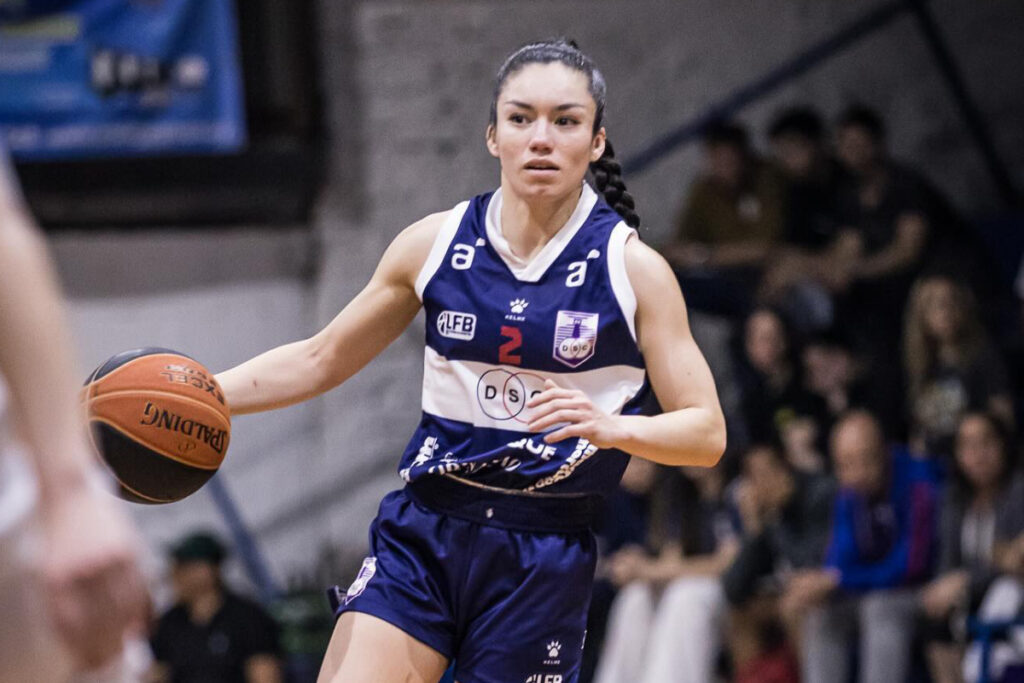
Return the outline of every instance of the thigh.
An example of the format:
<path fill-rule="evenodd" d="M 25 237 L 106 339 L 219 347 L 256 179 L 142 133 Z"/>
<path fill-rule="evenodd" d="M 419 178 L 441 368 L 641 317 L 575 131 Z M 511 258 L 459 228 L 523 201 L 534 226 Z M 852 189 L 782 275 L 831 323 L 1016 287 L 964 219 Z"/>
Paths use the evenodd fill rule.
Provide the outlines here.
<path fill-rule="evenodd" d="M 448 661 L 445 656 L 393 625 L 372 615 L 356 612 L 346 612 L 339 617 L 319 674 L 318 683 L 437 683 L 447 668 Z"/>
<path fill-rule="evenodd" d="M 579 674 L 596 554 L 593 536 L 588 533 L 572 535 L 520 533 L 485 527 L 473 548 L 475 561 L 471 564 L 466 581 L 466 600 L 470 605 L 460 622 L 463 626 L 458 650 L 455 655 L 457 680 L 461 683 L 503 683 L 527 681 L 531 683 L 572 683 Z"/>

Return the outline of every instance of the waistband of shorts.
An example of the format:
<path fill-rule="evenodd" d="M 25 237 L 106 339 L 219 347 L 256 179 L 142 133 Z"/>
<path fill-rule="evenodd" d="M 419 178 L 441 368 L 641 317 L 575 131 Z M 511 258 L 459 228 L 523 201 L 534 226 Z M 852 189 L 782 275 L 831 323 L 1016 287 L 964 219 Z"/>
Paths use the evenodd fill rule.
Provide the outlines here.
<path fill-rule="evenodd" d="M 593 528 L 603 499 L 595 494 L 541 494 L 512 491 L 466 483 L 449 476 L 427 475 L 407 484 L 404 490 L 417 502 L 435 511 L 485 525 L 523 531 L 569 533 L 585 531 Z"/>

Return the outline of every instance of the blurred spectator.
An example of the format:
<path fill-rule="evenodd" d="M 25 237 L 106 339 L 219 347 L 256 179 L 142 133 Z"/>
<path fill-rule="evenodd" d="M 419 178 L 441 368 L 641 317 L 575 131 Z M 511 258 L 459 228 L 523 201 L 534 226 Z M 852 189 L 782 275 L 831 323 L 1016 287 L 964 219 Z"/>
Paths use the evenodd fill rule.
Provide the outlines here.
<path fill-rule="evenodd" d="M 737 680 L 764 680 L 761 673 L 770 662 L 785 668 L 785 661 L 792 661 L 792 651 L 778 641 L 779 626 L 778 599 L 788 590 L 788 578 L 797 570 L 821 566 L 830 528 L 830 517 L 835 491 L 833 480 L 825 475 L 803 473 L 793 468 L 775 446 L 755 445 L 744 454 L 742 474 L 735 486 L 737 503 L 743 518 L 744 538 L 738 554 L 723 576 L 724 592 L 732 608 L 729 632 L 729 644 Z M 785 624 L 785 631 L 793 644 L 797 644 L 799 633 L 798 624 Z"/>
<path fill-rule="evenodd" d="M 818 113 L 810 107 L 794 107 L 784 111 L 775 118 L 769 130 L 773 159 L 787 180 L 785 247 L 778 250 L 765 272 L 760 291 L 763 300 L 784 307 L 802 329 L 817 329 L 832 323 L 834 314 L 831 291 L 845 289 L 848 280 L 847 263 L 852 254 L 844 251 L 845 243 L 836 239 L 840 233 L 839 208 L 842 168 L 830 155 L 826 146 L 824 124 Z"/>
<path fill-rule="evenodd" d="M 840 219 L 848 229 L 848 238 L 856 240 L 861 255 L 851 275 L 861 281 L 877 282 L 911 273 L 920 262 L 927 242 L 929 227 L 928 202 L 923 180 L 918 174 L 888 158 L 884 123 L 877 113 L 865 107 L 851 106 L 840 116 L 837 127 L 837 154 L 848 179 L 840 195 Z"/>
<path fill-rule="evenodd" d="M 940 519 L 938 576 L 921 590 L 920 600 L 925 619 L 924 636 L 929 669 L 935 683 L 961 683 L 962 677 L 963 638 L 966 615 L 976 610 L 997 572 L 994 560 L 997 526 L 1005 525 L 1016 501 L 1024 500 L 1024 480 L 1016 469 L 1009 438 L 1001 421 L 988 413 L 965 413 L 958 427 L 955 451 L 955 467 L 952 479 L 946 486 Z"/>
<path fill-rule="evenodd" d="M 784 431 L 789 421 L 799 416 L 810 417 L 817 421 L 824 417 L 824 402 L 804 389 L 798 352 L 792 332 L 784 316 L 778 310 L 760 306 L 748 316 L 742 327 L 742 346 L 738 372 L 741 391 L 740 408 L 746 431 L 751 442 L 770 442 L 776 439 L 776 435 Z"/>
<path fill-rule="evenodd" d="M 206 533 L 196 533 L 185 537 L 172 550 L 172 583 L 177 603 L 158 620 L 152 642 L 156 664 L 151 680 L 163 683 L 280 683 L 282 679 L 281 654 L 276 623 L 260 606 L 229 591 L 224 584 L 221 574 L 221 565 L 227 550 L 216 537 Z"/>
<path fill-rule="evenodd" d="M 1014 422 L 1012 396 L 1005 368 L 978 319 L 970 291 L 961 284 L 943 276 L 929 276 L 916 281 L 911 293 L 904 332 L 904 363 L 907 371 L 908 401 L 915 450 L 944 458 L 950 457 L 957 423 L 966 410 L 990 410 L 1009 426 Z"/>
<path fill-rule="evenodd" d="M 637 548 L 620 550 L 608 563 L 608 572 L 613 582 L 621 588 L 612 608 L 603 649 L 595 680 L 599 683 L 616 683 L 627 680 L 649 683 L 703 683 L 713 679 L 721 642 L 725 600 L 718 577 L 732 560 L 738 547 L 737 516 L 725 502 L 722 467 L 710 468 L 682 468 L 665 480 L 670 486 L 660 488 L 660 508 L 667 519 L 662 547 L 653 555 Z"/>
<path fill-rule="evenodd" d="M 837 419 L 852 408 L 867 408 L 877 416 L 885 428 L 886 433 L 892 433 L 897 430 L 904 407 L 902 397 L 885 390 L 880 396 L 872 392 L 873 386 L 867 380 L 867 365 L 842 327 L 834 326 L 813 334 L 805 341 L 802 352 L 803 377 L 805 389 L 823 401 L 825 409 L 824 420 L 817 427 L 816 439 L 806 447 L 815 449 L 815 457 L 827 451 L 827 437 Z M 789 441 L 783 433 L 783 439 L 787 447 L 787 454 L 791 453 Z"/>
<path fill-rule="evenodd" d="M 1013 680 L 1019 680 L 1024 671 L 1024 625 L 1024 492 L 1019 488 L 1011 488 L 1004 499 L 1005 505 L 999 508 L 995 521 L 993 557 L 996 570 L 999 575 L 992 581 L 977 612 L 977 618 L 986 623 L 1015 621 L 1017 625 L 1009 630 L 1003 641 L 995 644 L 989 657 L 993 679 L 998 680 L 1005 675 L 1010 680 L 1009 667 L 1014 668 Z M 981 647 L 977 644 L 969 646 L 964 663 L 964 675 L 966 680 L 977 681 L 981 666 Z"/>
<path fill-rule="evenodd" d="M 737 314 L 747 309 L 762 268 L 771 252 L 783 237 L 785 190 L 780 174 L 772 166 L 761 161 L 750 148 L 746 130 L 736 124 L 721 122 L 708 127 L 704 137 L 704 170 L 693 186 L 679 220 L 676 239 L 664 249 L 664 254 L 680 275 L 690 308 L 718 314 Z"/>
<path fill-rule="evenodd" d="M 899 332 L 910 284 L 923 262 L 931 226 L 923 181 L 917 173 L 891 160 L 887 154 L 885 127 L 877 113 L 865 107 L 852 106 L 840 116 L 837 127 L 837 156 L 847 175 L 839 201 L 840 220 L 843 226 L 835 248 L 844 254 L 845 267 L 836 269 L 834 276 L 837 293 L 837 318 L 857 334 L 857 342 L 871 364 L 870 378 L 878 395 L 887 390 L 897 397 L 901 394 L 902 369 L 899 355 L 891 352 L 899 343 Z"/>
<path fill-rule="evenodd" d="M 900 449 L 887 450 L 878 420 L 866 411 L 854 411 L 837 422 L 831 437 L 831 454 L 840 487 L 834 509 L 830 540 L 824 568 L 794 571 L 780 606 L 787 619 L 802 618 L 803 683 L 847 681 L 853 637 L 858 637 L 858 680 L 864 683 L 888 683 L 903 681 L 908 673 L 917 601 L 914 586 L 929 578 L 935 542 L 936 489 L 931 462 L 915 459 Z"/>
<path fill-rule="evenodd" d="M 843 168 L 830 156 L 826 145 L 824 124 L 820 115 L 811 107 L 792 107 L 780 113 L 773 121 L 769 129 L 769 137 L 773 159 L 787 181 L 787 190 L 785 243 L 788 245 L 816 251 L 830 245 L 838 234 L 839 225 L 837 204 Z"/>

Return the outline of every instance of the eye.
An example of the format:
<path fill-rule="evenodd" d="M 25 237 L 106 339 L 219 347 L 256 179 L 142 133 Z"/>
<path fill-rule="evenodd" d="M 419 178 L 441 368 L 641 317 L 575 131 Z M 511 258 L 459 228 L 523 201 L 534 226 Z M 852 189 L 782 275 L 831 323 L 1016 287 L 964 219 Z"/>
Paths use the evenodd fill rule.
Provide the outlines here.
<path fill-rule="evenodd" d="M 562 116 L 555 119 L 555 124 L 559 126 L 571 126 L 576 125 L 580 122 L 576 118 L 569 116 Z"/>
<path fill-rule="evenodd" d="M 521 113 L 513 113 L 508 116 L 508 120 L 513 123 L 518 124 L 526 123 L 527 120 L 525 115 Z"/>

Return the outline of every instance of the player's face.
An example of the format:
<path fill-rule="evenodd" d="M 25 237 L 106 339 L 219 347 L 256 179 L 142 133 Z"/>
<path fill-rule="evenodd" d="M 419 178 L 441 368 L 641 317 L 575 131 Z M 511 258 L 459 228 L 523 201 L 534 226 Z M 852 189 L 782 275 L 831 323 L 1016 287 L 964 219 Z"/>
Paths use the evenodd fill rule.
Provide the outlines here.
<path fill-rule="evenodd" d="M 497 101 L 497 120 L 487 131 L 488 150 L 501 161 L 503 185 L 525 199 L 556 199 L 578 190 L 590 163 L 597 160 L 603 152 L 605 135 L 603 127 L 594 135 L 593 128 L 597 106 L 589 92 L 587 75 L 559 63 L 537 64 L 529 64 L 507 79 Z"/>

